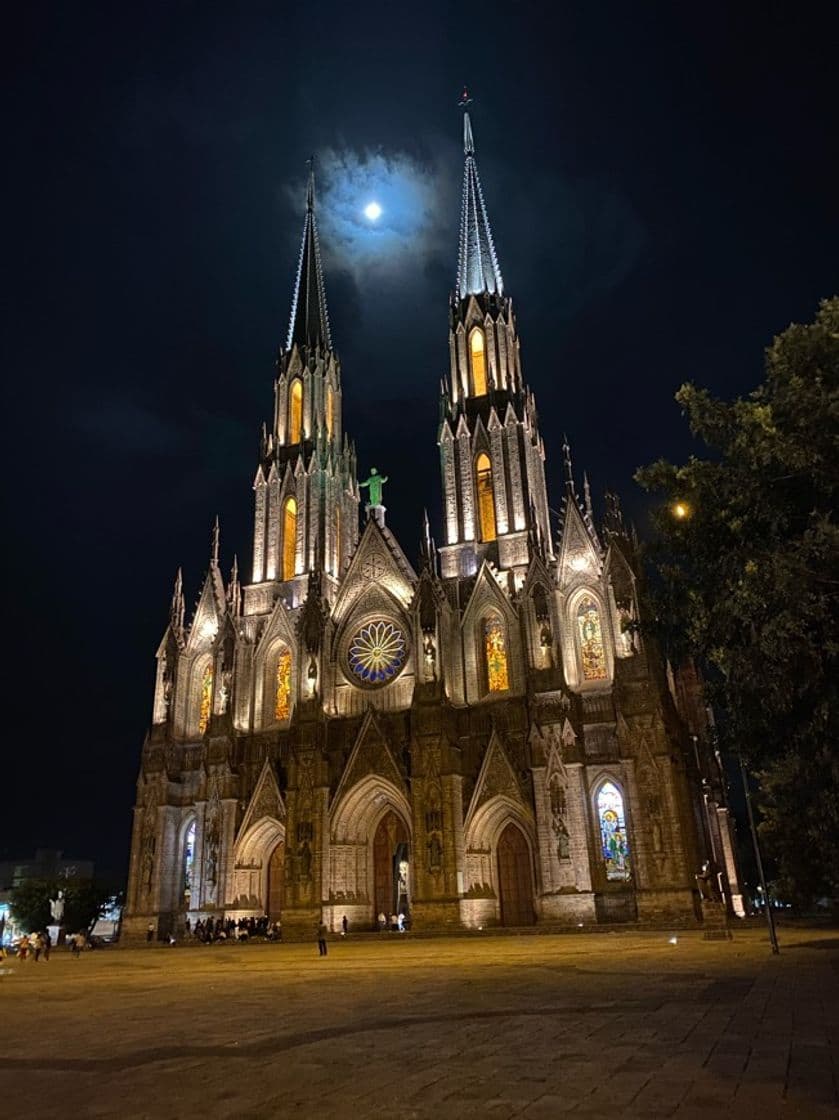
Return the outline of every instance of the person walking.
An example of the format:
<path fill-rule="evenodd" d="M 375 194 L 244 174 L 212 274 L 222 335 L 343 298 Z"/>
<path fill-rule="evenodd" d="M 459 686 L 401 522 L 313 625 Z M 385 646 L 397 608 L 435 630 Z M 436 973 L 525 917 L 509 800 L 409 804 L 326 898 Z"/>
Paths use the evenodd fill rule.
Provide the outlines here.
<path fill-rule="evenodd" d="M 153 922 L 149 922 L 146 933 L 146 939 L 147 943 L 151 943 L 154 937 L 155 927 Z"/>
<path fill-rule="evenodd" d="M 73 957 L 78 958 L 82 947 L 82 939 L 81 934 L 77 933 L 71 936 Z"/>
<path fill-rule="evenodd" d="M 317 935 L 318 942 L 319 956 L 327 956 L 327 932 L 328 932 L 326 924 L 325 924 L 322 919 L 318 926 Z"/>
<path fill-rule="evenodd" d="M 50 958 L 50 953 L 52 944 L 51 937 L 48 930 L 44 930 L 42 933 L 43 945 L 43 951 L 44 961 L 48 962 Z"/>
<path fill-rule="evenodd" d="M 347 916 L 343 914 L 342 921 L 342 935 L 346 936 L 348 932 L 348 925 L 349 925 Z"/>

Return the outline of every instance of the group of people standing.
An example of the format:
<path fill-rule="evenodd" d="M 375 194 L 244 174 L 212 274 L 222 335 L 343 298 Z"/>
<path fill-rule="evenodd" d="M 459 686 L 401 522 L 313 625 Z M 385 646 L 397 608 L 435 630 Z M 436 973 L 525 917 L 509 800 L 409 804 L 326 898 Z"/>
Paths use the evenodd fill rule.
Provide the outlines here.
<path fill-rule="evenodd" d="M 53 943 L 50 933 L 45 929 L 20 936 L 13 946 L 14 955 L 21 961 L 32 960 L 36 962 L 42 960 L 49 961 Z M 87 947 L 87 938 L 84 932 L 69 934 L 64 939 L 66 947 L 72 951 L 74 956 L 78 956 L 82 949 Z M 0 960 L 4 959 L 6 951 L 0 944 Z"/>
<path fill-rule="evenodd" d="M 405 932 L 407 928 L 406 921 L 406 915 L 402 912 L 391 914 L 390 920 L 384 912 L 380 912 L 378 916 L 378 931 L 383 932 L 389 929 L 392 932 Z"/>

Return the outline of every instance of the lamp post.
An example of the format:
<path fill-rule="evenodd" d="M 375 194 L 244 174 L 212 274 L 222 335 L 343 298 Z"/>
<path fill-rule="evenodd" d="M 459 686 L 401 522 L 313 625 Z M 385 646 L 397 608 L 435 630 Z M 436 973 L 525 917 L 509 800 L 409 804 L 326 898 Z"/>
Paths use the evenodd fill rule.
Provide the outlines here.
<path fill-rule="evenodd" d="M 758 837 L 754 819 L 749 782 L 742 754 L 738 749 L 738 757 L 747 810 L 750 829 L 761 889 L 763 896 L 770 941 L 773 955 L 779 954 L 779 945 L 766 882 Z"/>

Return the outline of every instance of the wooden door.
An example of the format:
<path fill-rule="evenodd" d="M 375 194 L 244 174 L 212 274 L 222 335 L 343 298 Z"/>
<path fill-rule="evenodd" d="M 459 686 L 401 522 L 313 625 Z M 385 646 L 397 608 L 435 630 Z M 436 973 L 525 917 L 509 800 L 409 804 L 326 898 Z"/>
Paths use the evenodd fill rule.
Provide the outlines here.
<path fill-rule="evenodd" d="M 285 861 L 285 849 L 284 842 L 280 841 L 275 847 L 270 857 L 268 866 L 266 912 L 271 922 L 281 920 L 284 899 Z"/>
<path fill-rule="evenodd" d="M 520 829 L 510 822 L 499 839 L 497 850 L 499 894 L 502 926 L 520 926 L 533 924 L 534 919 L 533 904 L 533 884 L 528 845 Z"/>

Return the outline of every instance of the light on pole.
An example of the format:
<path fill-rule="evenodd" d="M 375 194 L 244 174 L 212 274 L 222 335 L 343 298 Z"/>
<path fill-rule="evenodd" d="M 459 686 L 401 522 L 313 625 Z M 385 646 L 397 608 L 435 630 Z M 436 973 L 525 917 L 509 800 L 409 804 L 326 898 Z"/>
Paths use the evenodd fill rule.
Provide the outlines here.
<path fill-rule="evenodd" d="M 763 896 L 770 941 L 773 954 L 779 954 L 779 945 L 766 882 L 758 837 L 754 819 L 749 782 L 742 754 L 738 749 L 738 757 L 747 810 L 750 829 L 760 884 Z"/>

